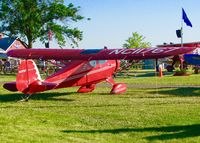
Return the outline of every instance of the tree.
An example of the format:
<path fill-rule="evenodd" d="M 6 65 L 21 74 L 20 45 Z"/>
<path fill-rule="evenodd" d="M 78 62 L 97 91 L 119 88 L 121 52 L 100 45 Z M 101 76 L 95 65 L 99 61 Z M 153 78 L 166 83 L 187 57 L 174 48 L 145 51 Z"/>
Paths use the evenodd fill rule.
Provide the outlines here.
<path fill-rule="evenodd" d="M 132 37 L 130 37 L 127 39 L 125 44 L 123 44 L 123 47 L 126 48 L 146 48 L 151 46 L 151 45 L 149 42 L 145 42 L 144 39 L 146 38 L 136 32 L 133 32 L 132 35 Z"/>
<path fill-rule="evenodd" d="M 53 37 L 58 41 L 59 46 L 64 46 L 67 40 L 73 44 L 77 45 L 78 41 L 82 39 L 82 33 L 79 29 L 70 27 L 71 22 L 77 22 L 83 19 L 83 16 L 78 14 L 80 7 L 76 7 L 71 3 L 66 6 L 63 0 L 0 0 L 0 22 L 3 24 L 0 27 L 0 31 L 10 36 L 14 37 L 18 37 L 22 38 L 28 42 L 28 47 L 31 48 L 33 43 L 37 39 L 44 43 L 48 40 L 48 33 L 50 30 L 53 34 Z"/>
<path fill-rule="evenodd" d="M 146 48 L 151 46 L 151 43 L 143 41 L 145 40 L 145 37 L 141 35 L 136 32 L 133 32 L 132 35 L 132 37 L 130 37 L 127 39 L 125 44 L 123 44 L 123 47 L 126 48 Z M 126 73 L 128 76 L 129 72 L 129 69 L 136 63 L 138 63 L 138 61 L 133 60 L 129 60 L 121 63 L 124 63 L 122 64 L 121 64 L 121 68 L 122 70 L 126 69 Z"/>

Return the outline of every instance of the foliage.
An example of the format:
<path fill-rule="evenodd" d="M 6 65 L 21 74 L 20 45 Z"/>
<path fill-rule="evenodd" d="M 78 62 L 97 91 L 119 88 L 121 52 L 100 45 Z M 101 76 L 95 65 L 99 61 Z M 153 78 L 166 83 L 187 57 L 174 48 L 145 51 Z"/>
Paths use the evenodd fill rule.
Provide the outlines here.
<path fill-rule="evenodd" d="M 198 74 L 192 74 L 193 71 L 187 71 L 186 75 L 187 74 L 191 75 L 189 76 L 173 76 L 173 73 L 171 72 L 163 72 L 164 76 L 161 78 L 156 76 L 157 73 L 155 71 L 145 70 L 137 70 L 133 71 L 130 71 L 130 75 L 127 77 L 120 77 L 116 79 L 116 82 L 124 82 L 128 84 L 131 84 L 132 86 L 137 85 L 137 86 L 140 85 L 144 87 L 146 86 L 149 87 L 165 85 L 170 87 L 171 86 L 178 86 L 182 85 L 187 86 L 196 86 L 200 85 L 200 79 L 199 81 L 200 75 Z"/>
<path fill-rule="evenodd" d="M 126 48 L 146 48 L 151 46 L 151 43 L 143 41 L 145 40 L 145 37 L 136 32 L 133 32 L 132 35 L 132 37 L 130 37 L 127 39 L 125 44 L 123 44 L 123 47 Z"/>
<path fill-rule="evenodd" d="M 29 48 L 32 48 L 32 44 L 35 40 L 39 38 L 44 44 L 48 39 L 48 33 L 50 30 L 53 34 L 55 39 L 57 39 L 59 45 L 62 46 L 66 43 L 66 40 L 70 41 L 74 44 L 78 44 L 78 41 L 82 39 L 82 32 L 76 28 L 71 28 L 70 25 L 73 22 L 78 22 L 84 18 L 78 14 L 80 7 L 76 7 L 71 3 L 66 7 L 63 0 L 2 0 L 0 3 L 0 20 L 2 24 L 0 31 L 1 31 L 10 36 L 16 36 L 22 38 L 27 41 Z"/>
<path fill-rule="evenodd" d="M 200 68 L 199 66 L 194 66 L 193 69 L 195 74 L 199 74 Z"/>
<path fill-rule="evenodd" d="M 187 73 L 187 69 L 179 69 L 181 70 L 176 70 L 174 74 L 176 76 L 189 75 Z"/>

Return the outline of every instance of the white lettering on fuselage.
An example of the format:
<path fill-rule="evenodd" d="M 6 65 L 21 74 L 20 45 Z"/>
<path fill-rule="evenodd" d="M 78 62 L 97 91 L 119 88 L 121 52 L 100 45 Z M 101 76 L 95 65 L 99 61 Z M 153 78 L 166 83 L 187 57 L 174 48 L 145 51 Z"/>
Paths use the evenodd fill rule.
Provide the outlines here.
<path fill-rule="evenodd" d="M 131 51 L 127 49 L 123 51 L 122 50 L 121 54 L 126 55 L 127 54 L 131 54 Z"/>
<path fill-rule="evenodd" d="M 156 48 L 154 49 L 153 49 L 151 53 L 157 54 L 160 53 L 161 53 L 165 50 L 161 48 Z"/>
<path fill-rule="evenodd" d="M 174 47 L 170 49 L 169 49 L 163 53 L 168 53 L 173 51 L 176 50 L 180 49 L 181 50 L 179 47 Z"/>
<path fill-rule="evenodd" d="M 134 54 L 138 54 L 144 50 L 146 50 L 142 48 L 140 49 L 136 49 L 131 53 Z"/>
<path fill-rule="evenodd" d="M 118 54 L 122 52 L 123 51 L 125 50 L 123 49 L 117 49 L 112 51 L 108 54 L 110 55 L 113 54 L 113 53 L 117 55 Z"/>
<path fill-rule="evenodd" d="M 172 48 L 145 48 L 129 49 L 116 49 L 110 52 L 109 55 L 113 54 L 117 55 L 120 54 L 124 55 L 135 54 L 146 54 L 144 53 L 154 54 L 169 53 L 173 51 L 175 51 L 181 48 L 177 47 L 174 47 Z"/>

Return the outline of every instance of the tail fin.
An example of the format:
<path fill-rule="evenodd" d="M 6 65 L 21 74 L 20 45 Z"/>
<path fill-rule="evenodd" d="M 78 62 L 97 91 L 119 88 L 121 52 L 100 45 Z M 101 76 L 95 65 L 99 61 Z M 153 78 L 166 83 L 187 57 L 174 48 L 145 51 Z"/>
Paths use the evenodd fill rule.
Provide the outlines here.
<path fill-rule="evenodd" d="M 38 69 L 34 61 L 32 60 L 21 60 L 21 63 L 18 68 L 18 71 L 16 79 L 16 86 L 18 90 L 19 91 L 20 91 L 26 94 L 29 94 L 29 88 L 32 83 L 41 81 L 41 77 L 40 77 Z"/>

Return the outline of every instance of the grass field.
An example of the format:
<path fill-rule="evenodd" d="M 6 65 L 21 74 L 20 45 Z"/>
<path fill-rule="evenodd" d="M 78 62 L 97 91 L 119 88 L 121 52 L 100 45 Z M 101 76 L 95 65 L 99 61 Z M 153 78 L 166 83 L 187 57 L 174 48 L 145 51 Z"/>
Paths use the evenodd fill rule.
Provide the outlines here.
<path fill-rule="evenodd" d="M 22 94 L 18 93 L 12 93 L 3 89 L 1 84 L 0 91 L 0 142 L 62 142 L 83 143 L 92 142 L 100 143 L 149 142 L 200 142 L 200 88 L 161 88 L 149 89 L 129 88 L 125 94 L 115 96 L 109 95 L 110 87 L 98 87 L 93 93 L 83 94 L 76 93 L 77 88 L 69 88 L 41 93 L 35 95 L 27 102 L 16 102 L 21 99 Z M 115 79 L 119 82 L 123 81 L 130 84 L 154 84 L 177 85 L 200 85 L 200 75 L 194 75 L 183 77 L 173 77 L 169 75 L 162 78 L 152 77 L 133 77 L 121 78 Z M 15 78 L 13 75 L 7 76 L 0 75 L 0 82 L 9 81 Z"/>

